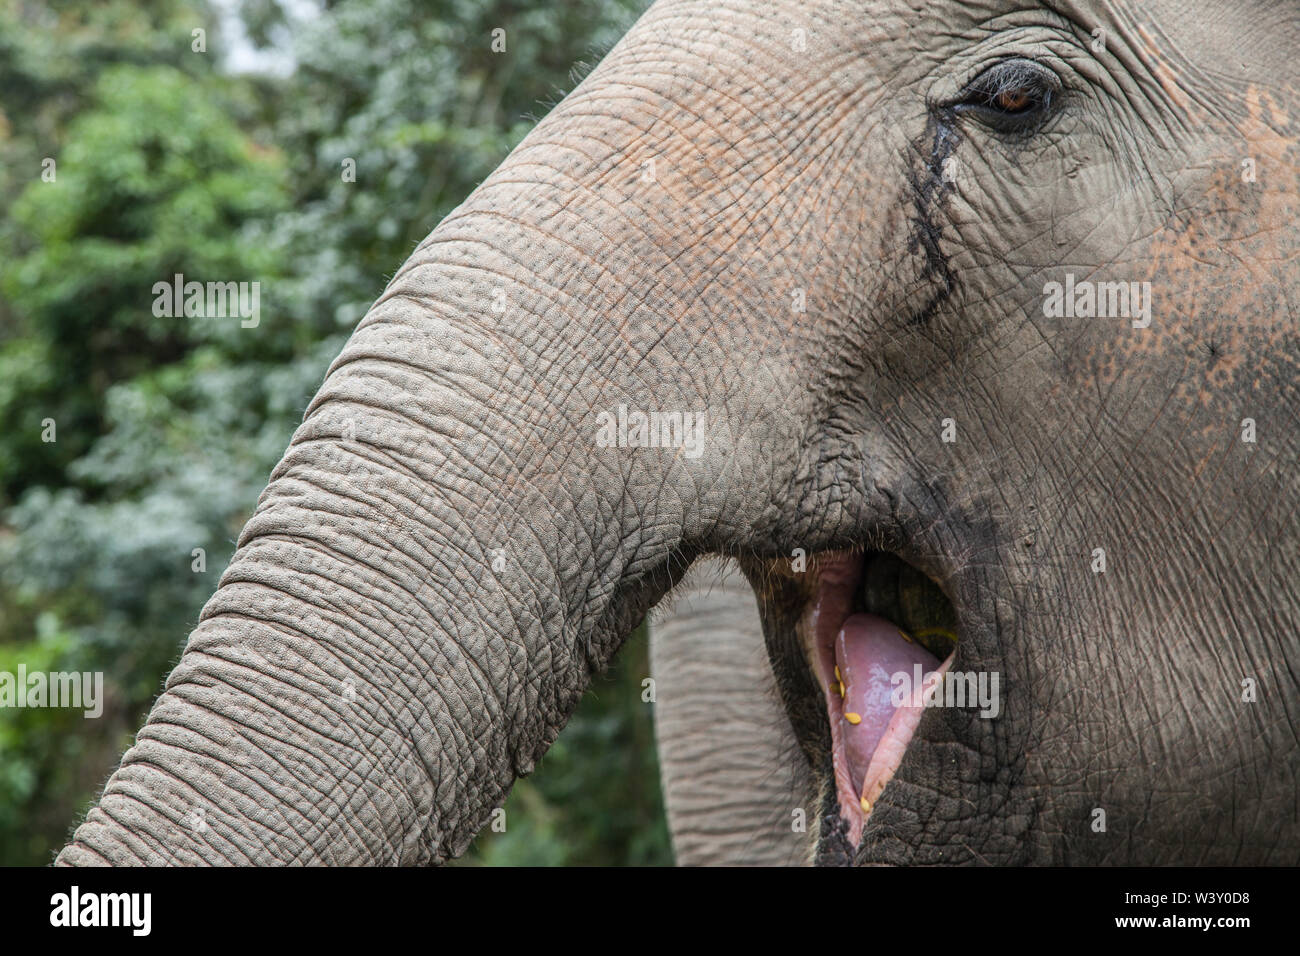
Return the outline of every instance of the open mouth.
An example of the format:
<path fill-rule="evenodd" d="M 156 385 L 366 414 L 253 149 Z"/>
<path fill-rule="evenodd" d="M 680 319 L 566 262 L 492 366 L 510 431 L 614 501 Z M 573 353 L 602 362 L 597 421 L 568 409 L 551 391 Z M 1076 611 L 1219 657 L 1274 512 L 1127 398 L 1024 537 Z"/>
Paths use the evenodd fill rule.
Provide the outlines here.
<path fill-rule="evenodd" d="M 957 619 L 953 606 L 934 580 L 893 554 L 870 551 L 863 553 L 839 552 L 819 555 L 811 569 L 814 585 L 796 630 L 805 655 L 823 693 L 831 732 L 832 760 L 840 810 L 851 847 L 859 844 L 864 826 L 878 798 L 900 764 L 923 713 L 925 693 L 938 685 L 952 660 L 957 640 Z"/>

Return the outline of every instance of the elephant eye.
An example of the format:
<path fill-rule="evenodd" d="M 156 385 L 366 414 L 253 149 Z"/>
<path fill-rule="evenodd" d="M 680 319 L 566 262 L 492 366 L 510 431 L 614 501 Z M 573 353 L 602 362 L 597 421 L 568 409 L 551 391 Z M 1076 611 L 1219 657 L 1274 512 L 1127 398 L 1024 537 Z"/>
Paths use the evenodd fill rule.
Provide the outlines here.
<path fill-rule="evenodd" d="M 998 62 L 971 81 L 950 107 L 959 114 L 968 115 L 996 131 L 1011 133 L 1030 133 L 1036 130 L 1050 114 L 1060 90 L 1060 82 L 1055 73 L 1029 60 L 1016 59 Z"/>

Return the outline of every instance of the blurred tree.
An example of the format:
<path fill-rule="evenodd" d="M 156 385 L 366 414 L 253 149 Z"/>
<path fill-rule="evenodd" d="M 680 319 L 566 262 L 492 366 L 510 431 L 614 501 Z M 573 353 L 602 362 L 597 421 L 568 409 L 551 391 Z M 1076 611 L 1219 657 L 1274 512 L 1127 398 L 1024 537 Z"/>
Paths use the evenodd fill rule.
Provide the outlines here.
<path fill-rule="evenodd" d="M 265 280 L 275 265 L 275 251 L 264 244 L 246 242 L 243 225 L 284 205 L 288 197 L 275 156 L 256 149 L 234 125 L 209 85 L 169 67 L 113 66 L 98 77 L 93 106 L 69 123 L 52 182 L 34 177 L 11 208 L 0 288 L 13 313 L 25 320 L 14 339 L 0 348 L 0 419 L 8 424 L 0 439 L 0 482 L 13 494 L 32 484 L 54 481 L 105 432 L 105 396 L 111 386 L 181 358 L 206 337 L 236 340 L 238 321 L 221 328 L 154 314 L 152 286 L 178 273 L 201 279 Z M 57 442 L 43 443 L 41 421 L 55 420 Z M 98 473 L 84 468 L 79 476 L 86 485 L 98 481 Z"/>

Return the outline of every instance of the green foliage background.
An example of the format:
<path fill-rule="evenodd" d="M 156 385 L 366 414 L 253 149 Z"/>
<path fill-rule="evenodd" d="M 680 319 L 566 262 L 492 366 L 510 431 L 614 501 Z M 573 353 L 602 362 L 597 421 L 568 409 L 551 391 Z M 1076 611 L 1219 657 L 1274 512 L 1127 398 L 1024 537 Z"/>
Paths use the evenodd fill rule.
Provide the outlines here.
<path fill-rule="evenodd" d="M 309 5 L 249 0 L 235 6 L 235 21 L 204 0 L 0 0 L 0 669 L 104 671 L 107 703 L 99 721 L 69 710 L 0 708 L 0 864 L 48 863 L 126 748 L 230 556 L 235 538 L 330 361 L 387 279 L 419 240 L 490 172 L 531 126 L 631 24 L 645 0 L 321 0 Z M 594 688 L 536 773 L 518 784 L 506 806 L 506 830 L 482 833 L 465 862 L 483 864 L 649 864 L 670 862 L 653 751 L 650 707 L 639 696 L 648 667 L 644 632 L 638 634 Z M 175 274 L 261 284 L 261 324 L 153 316 L 152 285 Z M 233 72 L 226 56 L 240 31 L 262 48 L 292 54 L 279 72 Z M 491 30 L 507 29 L 507 53 L 491 52 Z M 195 28 L 206 29 L 206 54 L 191 49 Z M 195 548 L 205 549 L 206 572 L 190 570 Z M 57 442 L 41 441 L 44 420 L 55 420 Z M 355 184 L 340 175 L 345 158 L 356 161 Z M 40 177 L 47 157 L 57 162 L 54 183 Z"/>

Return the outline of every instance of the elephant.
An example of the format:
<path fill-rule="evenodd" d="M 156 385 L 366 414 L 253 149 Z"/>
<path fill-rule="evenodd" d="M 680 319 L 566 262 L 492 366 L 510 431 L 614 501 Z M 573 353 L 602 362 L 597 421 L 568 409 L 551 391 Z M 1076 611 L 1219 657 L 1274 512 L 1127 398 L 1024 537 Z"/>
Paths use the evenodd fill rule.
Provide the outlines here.
<path fill-rule="evenodd" d="M 804 864 L 813 858 L 814 850 L 806 808 L 815 805 L 815 786 L 781 702 L 774 675 L 761 642 L 754 637 L 762 630 L 754 595 L 735 563 L 702 559 L 651 619 L 650 650 L 655 696 L 654 720 L 662 790 L 674 855 L 679 866 L 787 866 Z"/>
<path fill-rule="evenodd" d="M 711 641 L 719 609 L 692 596 L 655 647 L 664 677 L 659 738 L 679 850 L 699 862 L 740 862 L 748 837 L 766 831 L 759 861 L 831 865 L 1294 864 L 1299 860 L 1297 638 L 1300 621 L 1300 404 L 1295 309 L 1300 299 L 1300 8 L 1271 0 L 810 0 L 657 0 L 603 60 L 411 254 L 361 320 L 307 409 L 149 716 L 57 864 L 429 864 L 454 859 L 555 740 L 588 684 L 643 618 L 707 560 L 733 561 L 746 583 L 748 638 Z M 707 672 L 752 667 L 754 751 L 766 765 L 698 767 L 734 750 L 738 727 L 698 727 L 744 704 L 745 680 L 715 709 Z M 723 805 L 738 787 L 763 796 Z"/>

